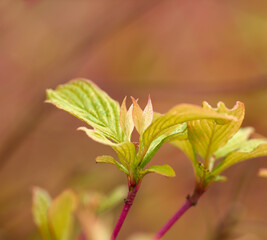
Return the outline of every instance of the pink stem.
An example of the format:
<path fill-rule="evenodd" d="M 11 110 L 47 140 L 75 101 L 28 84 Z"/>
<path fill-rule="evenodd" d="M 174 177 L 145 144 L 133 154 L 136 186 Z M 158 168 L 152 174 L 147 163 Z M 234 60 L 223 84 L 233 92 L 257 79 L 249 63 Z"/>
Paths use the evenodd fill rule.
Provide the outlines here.
<path fill-rule="evenodd" d="M 124 206 L 113 232 L 111 238 L 111 240 L 115 240 L 117 237 L 119 232 L 132 205 L 136 195 L 139 189 L 140 185 L 141 184 L 137 184 L 131 191 L 130 189 L 127 197 L 124 201 Z"/>
<path fill-rule="evenodd" d="M 193 206 L 194 206 L 198 203 L 197 202 L 203 193 L 202 191 L 198 192 L 199 191 L 195 191 L 195 192 L 192 196 L 188 196 L 185 202 L 181 207 L 173 216 L 159 231 L 154 237 L 153 240 L 157 240 L 162 238 L 165 234 L 183 215 L 188 210 Z"/>

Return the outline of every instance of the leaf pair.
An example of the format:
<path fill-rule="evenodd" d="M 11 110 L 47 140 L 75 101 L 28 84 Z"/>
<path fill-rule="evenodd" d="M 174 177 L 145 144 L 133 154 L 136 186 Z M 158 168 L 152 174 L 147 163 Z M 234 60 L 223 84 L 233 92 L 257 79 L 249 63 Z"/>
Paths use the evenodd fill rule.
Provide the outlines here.
<path fill-rule="evenodd" d="M 33 191 L 33 203 L 32 210 L 35 224 L 37 225 L 42 236 L 43 240 L 73 240 L 73 213 L 77 206 L 77 200 L 75 195 L 72 191 L 68 190 L 65 191 L 52 201 L 52 200 L 48 193 L 44 190 L 40 188 L 35 187 Z"/>
<path fill-rule="evenodd" d="M 208 103 L 204 102 L 203 105 L 203 109 L 208 109 L 214 112 L 233 117 L 233 120 L 227 123 L 222 124 L 213 120 L 204 119 L 191 121 L 186 124 L 188 125 L 187 132 L 187 138 L 182 140 L 175 139 L 172 143 L 186 153 L 186 154 L 192 162 L 197 180 L 201 185 L 208 186 L 213 181 L 220 180 L 224 180 L 225 178 L 218 175 L 222 173 L 221 172 L 233 165 L 244 160 L 261 156 L 267 156 L 267 141 L 263 139 L 256 139 L 248 140 L 253 130 L 252 128 L 240 128 L 243 120 L 245 111 L 243 103 L 237 102 L 233 109 L 229 109 L 221 102 L 218 103 L 217 108 L 212 108 Z M 201 158 L 200 162 L 197 158 L 198 154 Z"/>

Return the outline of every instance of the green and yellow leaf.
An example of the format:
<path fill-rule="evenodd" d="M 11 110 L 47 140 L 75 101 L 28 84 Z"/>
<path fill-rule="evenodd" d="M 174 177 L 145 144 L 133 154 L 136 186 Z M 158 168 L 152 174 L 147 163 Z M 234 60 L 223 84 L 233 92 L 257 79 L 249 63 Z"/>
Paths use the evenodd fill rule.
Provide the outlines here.
<path fill-rule="evenodd" d="M 114 145 L 116 144 L 112 142 L 101 133 L 96 130 L 85 128 L 87 127 L 79 127 L 78 130 L 83 131 L 85 132 L 87 136 L 91 138 L 93 140 L 102 144 L 110 146 Z"/>
<path fill-rule="evenodd" d="M 215 153 L 215 157 L 216 159 L 224 157 L 229 154 L 229 153 L 234 151 L 241 147 L 249 138 L 250 136 L 254 131 L 254 129 L 250 127 L 245 127 L 247 128 L 241 128 L 224 146 L 218 149 Z"/>
<path fill-rule="evenodd" d="M 142 171 L 141 172 L 141 173 L 143 176 L 149 173 L 155 173 L 165 176 L 170 177 L 174 177 L 175 175 L 175 173 L 172 167 L 166 164 L 165 165 L 157 166 L 157 165 L 149 167 L 149 168 Z"/>
<path fill-rule="evenodd" d="M 182 124 L 177 125 L 176 129 L 170 134 L 164 134 L 154 140 L 150 145 L 144 157 L 142 156 L 138 157 L 142 160 L 140 166 L 141 168 L 145 167 L 148 163 L 154 156 L 163 144 L 174 140 L 174 139 L 178 140 L 179 139 L 183 139 L 187 137 L 187 135 L 185 132 L 185 131 L 187 127 L 186 123 Z"/>
<path fill-rule="evenodd" d="M 211 111 L 218 114 L 230 117 L 235 118 L 235 121 L 231 121 L 225 124 L 220 124 L 213 119 L 201 119 L 188 122 L 188 136 L 191 143 L 198 154 L 204 159 L 205 165 L 207 167 L 211 170 L 213 165 L 214 154 L 220 147 L 224 146 L 233 135 L 237 132 L 241 125 L 244 117 L 244 106 L 242 102 L 238 102 L 233 109 L 227 109 L 223 102 L 219 102 L 216 109 L 214 109 L 204 101 L 203 105 L 203 109 Z"/>
<path fill-rule="evenodd" d="M 219 174 L 226 169 L 235 164 L 241 162 L 245 160 L 254 158 L 259 157 L 267 156 L 267 140 L 263 139 L 251 139 L 253 140 L 248 140 L 244 145 L 235 152 L 232 152 L 214 168 L 213 172 L 214 176 Z"/>
<path fill-rule="evenodd" d="M 104 163 L 113 164 L 118 167 L 118 169 L 122 171 L 128 175 L 129 173 L 128 169 L 122 164 L 117 161 L 111 156 L 105 155 L 101 155 L 103 156 L 99 156 L 96 158 L 96 162 L 99 163 Z"/>
<path fill-rule="evenodd" d="M 128 169 L 133 169 L 138 162 L 136 154 L 136 149 L 135 145 L 131 142 L 124 142 L 126 143 L 117 144 L 112 146 L 112 147 L 117 154 L 119 159 L 123 166 L 124 166 Z"/>
<path fill-rule="evenodd" d="M 147 152 L 152 142 L 159 137 L 165 134 L 166 135 L 172 134 L 172 133 L 180 124 L 198 119 L 211 119 L 222 124 L 227 123 L 235 119 L 235 117 L 215 112 L 210 109 L 204 109 L 198 106 L 187 104 L 178 105 L 172 109 L 166 114 L 159 117 L 146 129 L 144 133 L 141 137 L 140 144 L 140 155 L 146 155 L 142 152 Z M 181 131 L 185 131 L 182 128 Z"/>
<path fill-rule="evenodd" d="M 85 122 L 91 126 L 106 137 L 118 143 L 123 142 L 127 139 L 119 124 L 120 108 L 119 103 L 111 98 L 103 91 L 100 88 L 90 81 L 85 79 L 76 79 L 66 84 L 61 85 L 54 90 L 47 90 L 47 102 L 51 103 L 75 116 Z"/>

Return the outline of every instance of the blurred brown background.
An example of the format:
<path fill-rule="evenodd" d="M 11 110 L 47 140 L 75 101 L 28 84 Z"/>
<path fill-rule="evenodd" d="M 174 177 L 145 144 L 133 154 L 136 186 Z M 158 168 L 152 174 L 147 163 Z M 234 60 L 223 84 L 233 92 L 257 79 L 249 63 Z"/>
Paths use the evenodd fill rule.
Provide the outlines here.
<path fill-rule="evenodd" d="M 94 142 L 75 129 L 84 124 L 68 114 L 44 103 L 46 88 L 52 88 L 75 77 L 85 77 L 94 81 L 114 98 L 121 102 L 125 95 L 137 97 L 143 107 L 150 93 L 156 111 L 165 112 L 175 104 L 183 102 L 200 104 L 204 99 L 213 104 L 222 99 L 230 108 L 238 99 L 246 104 L 246 117 L 243 126 L 252 126 L 261 134 L 267 136 L 267 0 L 210 1 L 188 0 L 149 0 L 145 1 L 101 0 L 0 0 L 0 104 L 1 114 L 0 137 L 0 240 L 39 239 L 32 221 L 30 210 L 32 185 L 44 186 L 54 196 L 67 187 L 80 187 L 107 192 L 127 179 L 112 166 L 95 165 L 94 157 L 111 152 L 108 148 Z M 236 239 L 241 240 L 267 240 L 267 180 L 257 178 L 258 167 L 267 167 L 267 158 L 249 161 L 232 168 L 225 173 L 229 179 L 226 183 L 215 183 L 195 209 L 191 210 L 163 239 L 210 240 Z M 156 232 L 181 204 L 185 197 L 193 188 L 193 173 L 189 162 L 180 151 L 166 144 L 158 153 L 153 161 L 158 164 L 166 162 L 173 166 L 177 174 L 177 178 L 169 179 L 155 175 L 146 177 L 140 192 L 118 239 L 124 239 L 133 232 Z M 232 216 L 226 214 L 233 207 Z M 233 237 L 229 236 L 222 231 L 229 231 Z M 120 208 L 114 213 L 117 219 Z"/>

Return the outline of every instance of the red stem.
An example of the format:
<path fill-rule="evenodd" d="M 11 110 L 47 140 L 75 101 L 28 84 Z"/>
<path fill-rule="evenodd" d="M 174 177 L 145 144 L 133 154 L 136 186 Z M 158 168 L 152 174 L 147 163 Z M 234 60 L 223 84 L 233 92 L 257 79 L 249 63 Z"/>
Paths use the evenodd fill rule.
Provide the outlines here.
<path fill-rule="evenodd" d="M 119 232 L 132 205 L 138 191 L 140 186 L 140 184 L 137 184 L 131 191 L 130 189 L 127 197 L 124 201 L 124 206 L 118 220 L 111 237 L 111 240 L 115 240 L 117 237 Z"/>
<path fill-rule="evenodd" d="M 157 240 L 162 238 L 165 234 L 183 215 L 188 210 L 193 206 L 195 206 L 200 198 L 204 191 L 195 191 L 193 195 L 191 196 L 188 195 L 188 196 L 185 202 L 180 208 L 173 216 L 159 231 L 154 237 L 153 240 Z"/>

